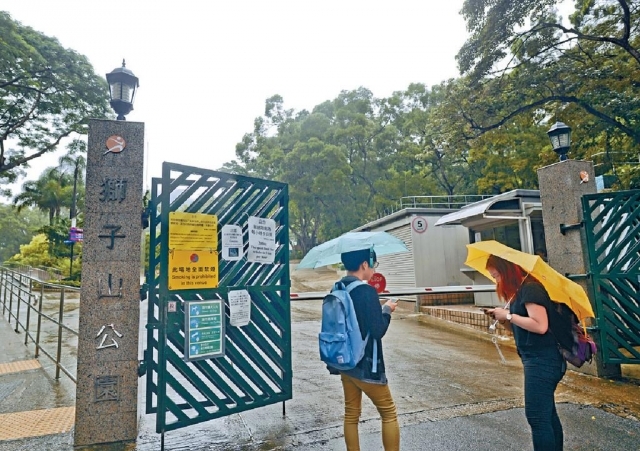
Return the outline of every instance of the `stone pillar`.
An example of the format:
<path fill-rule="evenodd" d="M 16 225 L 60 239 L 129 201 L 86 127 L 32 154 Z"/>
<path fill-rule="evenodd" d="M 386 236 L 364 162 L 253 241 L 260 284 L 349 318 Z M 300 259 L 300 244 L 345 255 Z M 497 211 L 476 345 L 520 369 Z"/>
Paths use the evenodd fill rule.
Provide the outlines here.
<path fill-rule="evenodd" d="M 578 224 L 583 220 L 583 213 L 581 199 L 583 195 L 596 193 L 595 176 L 593 163 L 589 161 L 567 160 L 538 169 L 538 174 L 546 244 L 549 263 L 554 269 L 562 274 L 587 274 L 589 267 L 588 255 L 584 227 L 579 227 L 566 229 L 567 226 Z M 597 354 L 592 364 L 585 364 L 581 369 L 571 368 L 577 371 L 601 377 L 615 377 L 621 374 L 620 365 L 602 365 L 601 354 Z M 583 286 L 591 298 L 591 292 L 588 288 L 588 280 L 575 280 Z M 598 331 L 592 331 L 591 334 L 596 342 L 599 343 Z M 580 172 L 586 172 L 589 181 L 584 182 Z M 594 306 L 594 299 L 589 299 Z M 563 234 L 562 227 L 566 227 Z"/>
<path fill-rule="evenodd" d="M 92 119 L 89 123 L 86 188 L 86 206 L 84 230 L 77 366 L 76 410 L 74 445 L 80 447 L 104 443 L 136 441 L 137 436 L 138 343 L 140 308 L 141 222 L 144 154 L 144 123 Z"/>

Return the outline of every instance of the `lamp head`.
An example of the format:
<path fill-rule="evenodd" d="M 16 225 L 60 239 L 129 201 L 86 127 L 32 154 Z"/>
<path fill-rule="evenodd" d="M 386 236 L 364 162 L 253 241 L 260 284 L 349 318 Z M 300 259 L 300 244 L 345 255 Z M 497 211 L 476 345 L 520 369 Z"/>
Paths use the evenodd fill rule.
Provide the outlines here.
<path fill-rule="evenodd" d="M 133 110 L 133 104 L 136 91 L 139 85 L 139 79 L 134 75 L 132 71 L 126 68 L 125 61 L 123 58 L 122 66 L 113 70 L 105 76 L 109 85 L 110 93 L 110 103 L 115 112 L 118 114 L 117 120 L 126 120 L 125 117 L 129 112 Z"/>
<path fill-rule="evenodd" d="M 567 159 L 567 154 L 571 144 L 571 128 L 562 122 L 556 122 L 547 133 L 550 139 L 553 149 L 560 157 L 560 161 L 563 161 Z"/>

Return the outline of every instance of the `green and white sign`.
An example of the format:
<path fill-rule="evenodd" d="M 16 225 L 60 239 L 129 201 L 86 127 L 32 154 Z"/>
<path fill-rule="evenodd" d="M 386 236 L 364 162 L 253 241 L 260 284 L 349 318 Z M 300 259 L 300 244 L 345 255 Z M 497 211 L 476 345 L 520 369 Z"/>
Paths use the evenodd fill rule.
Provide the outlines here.
<path fill-rule="evenodd" d="M 225 332 L 224 309 L 224 300 L 189 301 L 185 302 L 185 360 L 189 361 L 219 357 L 224 355 L 224 342 Z"/>

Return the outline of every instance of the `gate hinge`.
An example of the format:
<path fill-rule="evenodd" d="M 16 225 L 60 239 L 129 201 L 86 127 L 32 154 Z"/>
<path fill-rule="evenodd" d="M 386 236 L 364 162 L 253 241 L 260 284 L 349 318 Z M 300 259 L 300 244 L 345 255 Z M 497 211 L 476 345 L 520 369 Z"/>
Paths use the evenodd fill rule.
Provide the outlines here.
<path fill-rule="evenodd" d="M 141 302 L 147 299 L 148 285 L 147 283 L 143 283 L 140 287 L 140 300 Z"/>
<path fill-rule="evenodd" d="M 147 362 L 144 360 L 140 360 L 139 363 L 138 372 L 138 376 L 141 377 L 145 375 L 147 371 Z"/>
<path fill-rule="evenodd" d="M 149 208 L 143 208 L 141 211 L 141 226 L 143 230 L 149 227 L 150 223 L 150 221 L 149 223 L 150 213 Z"/>
<path fill-rule="evenodd" d="M 564 235 L 567 230 L 571 230 L 580 228 L 584 226 L 584 221 L 580 221 L 580 222 L 573 224 L 568 224 L 570 225 L 564 224 L 560 224 L 560 232 Z"/>

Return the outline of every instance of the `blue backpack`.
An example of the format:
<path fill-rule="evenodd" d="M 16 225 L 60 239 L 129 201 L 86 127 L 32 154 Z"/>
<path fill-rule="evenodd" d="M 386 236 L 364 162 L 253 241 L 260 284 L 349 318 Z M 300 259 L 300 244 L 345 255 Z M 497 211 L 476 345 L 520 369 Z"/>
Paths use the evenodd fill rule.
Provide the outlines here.
<path fill-rule="evenodd" d="M 323 298 L 321 331 L 319 335 L 319 348 L 321 360 L 331 367 L 340 370 L 354 369 L 363 357 L 369 334 L 363 340 L 361 334 L 350 293 L 356 287 L 365 283 L 360 280 L 356 280 L 347 286 L 341 281 L 335 283 L 333 289 Z M 377 342 L 374 343 L 373 373 L 377 372 Z"/>

